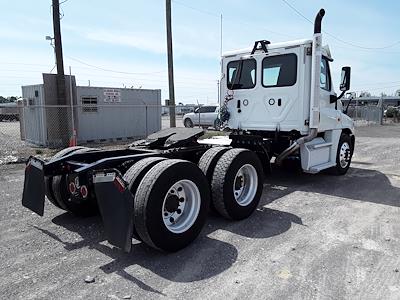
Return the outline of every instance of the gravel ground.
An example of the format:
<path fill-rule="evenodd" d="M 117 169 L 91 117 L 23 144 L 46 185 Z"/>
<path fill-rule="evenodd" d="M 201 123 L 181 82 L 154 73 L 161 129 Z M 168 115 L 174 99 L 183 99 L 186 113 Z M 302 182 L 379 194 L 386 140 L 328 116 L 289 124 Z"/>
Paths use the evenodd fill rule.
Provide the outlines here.
<path fill-rule="evenodd" d="M 78 219 L 46 203 L 45 217 L 40 218 L 20 205 L 23 182 L 23 165 L 0 165 L 0 294 L 3 299 L 128 299 L 182 298 L 194 299 L 400 299 L 400 293 L 400 137 L 400 126 L 358 128 L 356 151 L 352 167 L 346 176 L 337 177 L 326 174 L 308 175 L 277 169 L 265 182 L 263 196 L 258 210 L 249 218 L 240 222 L 229 222 L 211 214 L 200 237 L 189 247 L 175 254 L 162 254 L 134 241 L 132 253 L 126 254 L 112 247 L 105 240 L 100 218 Z M 89 281 L 94 278 L 94 283 L 85 283 L 86 276 Z"/>
<path fill-rule="evenodd" d="M 20 131 L 19 122 L 0 122 L 0 165 L 3 164 L 18 161 L 18 158 L 22 152 L 27 152 L 21 149 L 27 148 L 24 143 L 20 139 Z M 34 152 L 29 149 L 28 152 Z"/>

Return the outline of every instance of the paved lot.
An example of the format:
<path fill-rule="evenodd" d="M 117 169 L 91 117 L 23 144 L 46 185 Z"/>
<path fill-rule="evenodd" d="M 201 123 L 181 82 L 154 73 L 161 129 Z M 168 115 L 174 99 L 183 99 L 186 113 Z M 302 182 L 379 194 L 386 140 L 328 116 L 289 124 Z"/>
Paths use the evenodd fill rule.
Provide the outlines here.
<path fill-rule="evenodd" d="M 169 116 L 162 116 L 161 121 L 161 125 L 162 129 L 170 128 L 170 120 Z M 183 122 L 182 116 L 181 115 L 177 115 L 176 118 L 176 127 L 184 127 Z"/>
<path fill-rule="evenodd" d="M 279 170 L 266 179 L 260 208 L 249 219 L 239 222 L 229 222 L 211 215 L 203 232 L 193 245 L 175 254 L 161 254 L 135 242 L 132 253 L 125 254 L 107 244 L 99 218 L 78 219 L 48 204 L 46 208 L 45 217 L 41 218 L 21 207 L 20 203 L 23 181 L 23 165 L 0 166 L 0 294 L 3 299 L 70 299 L 74 298 L 95 299 L 117 299 L 129 295 L 133 299 L 153 298 L 220 299 L 242 298 L 265 299 L 400 299 L 400 127 L 386 126 L 375 128 L 359 128 L 354 162 L 347 176 L 337 177 L 326 174 L 308 175 Z M 88 274 L 97 280 L 89 284 L 83 281 Z"/>

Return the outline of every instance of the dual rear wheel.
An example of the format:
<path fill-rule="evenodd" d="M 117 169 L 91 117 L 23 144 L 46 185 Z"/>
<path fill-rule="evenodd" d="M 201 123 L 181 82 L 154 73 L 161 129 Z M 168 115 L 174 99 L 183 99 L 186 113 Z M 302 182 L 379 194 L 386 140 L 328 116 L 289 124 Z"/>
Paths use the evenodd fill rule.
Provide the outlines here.
<path fill-rule="evenodd" d="M 223 217 L 234 220 L 240 220 L 249 216 L 256 208 L 259 202 L 262 190 L 263 176 L 263 169 L 260 161 L 254 152 L 244 149 L 233 149 L 225 147 L 218 147 L 210 149 L 203 154 L 198 165 L 188 161 L 177 159 L 168 159 L 160 157 L 151 157 L 140 160 L 131 166 L 124 175 L 124 180 L 128 183 L 129 189 L 134 199 L 133 215 L 134 224 L 133 233 L 134 237 L 157 249 L 168 252 L 174 252 L 187 246 L 198 236 L 205 223 L 210 205 Z M 66 175 L 45 178 L 46 194 L 51 202 L 58 207 L 78 215 L 89 215 L 97 213 L 97 205 L 94 195 L 81 203 L 70 202 L 67 186 L 67 180 Z M 65 149 L 56 154 L 52 160 L 74 153 L 81 153 L 93 150 L 89 148 L 75 147 Z"/>
<path fill-rule="evenodd" d="M 212 195 L 212 207 L 222 216 L 228 219 L 235 220 L 241 220 L 250 216 L 258 206 L 260 200 L 263 187 L 264 175 L 263 168 L 260 160 L 255 152 L 245 149 L 231 149 L 223 147 L 217 147 L 210 149 L 204 153 L 199 162 L 199 166 L 206 176 L 210 186 Z"/>
<path fill-rule="evenodd" d="M 45 192 L 47 197 L 49 201 L 57 207 L 66 211 L 68 211 L 78 216 L 89 216 L 96 215 L 98 212 L 97 202 L 93 193 L 89 193 L 87 197 L 79 202 L 72 201 L 70 195 L 68 191 L 67 182 L 67 175 L 58 175 L 56 176 L 48 176 L 44 178 L 45 184 Z M 63 149 L 54 155 L 50 161 L 53 161 L 60 158 L 71 154 L 75 154 L 89 152 L 97 149 L 78 146 Z"/>
<path fill-rule="evenodd" d="M 263 171 L 261 163 L 258 157 L 254 152 L 244 149 L 234 149 L 222 148 L 212 148 L 205 152 L 201 158 L 198 166 L 189 161 L 156 157 L 143 159 L 132 166 L 126 173 L 124 177 L 134 198 L 134 236 L 154 248 L 168 252 L 172 252 L 182 249 L 196 239 L 205 223 L 210 205 L 223 217 L 234 220 L 240 220 L 246 218 L 256 209 L 260 199 L 263 183 Z"/>
<path fill-rule="evenodd" d="M 182 249 L 192 242 L 199 234 L 206 220 L 210 201 L 210 192 L 207 180 L 199 168 L 191 162 L 177 159 L 146 158 L 133 165 L 125 174 L 124 179 L 128 182 L 130 190 L 134 198 L 134 235 L 151 247 L 168 252 L 172 252 Z M 138 174 L 137 176 L 129 176 L 133 173 Z"/>

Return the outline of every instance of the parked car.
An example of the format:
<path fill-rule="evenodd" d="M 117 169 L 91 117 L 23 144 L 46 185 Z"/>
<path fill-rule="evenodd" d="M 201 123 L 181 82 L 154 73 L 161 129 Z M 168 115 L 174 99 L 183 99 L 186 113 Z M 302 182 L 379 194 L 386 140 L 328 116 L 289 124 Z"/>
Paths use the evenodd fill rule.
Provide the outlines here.
<path fill-rule="evenodd" d="M 207 127 L 212 126 L 216 129 L 219 129 L 219 121 L 218 117 L 219 111 L 219 107 L 216 105 L 210 105 L 208 106 L 203 106 L 196 108 L 194 112 L 185 114 L 183 117 L 183 123 L 185 127 L 189 127 L 198 126 Z"/>
<path fill-rule="evenodd" d="M 392 118 L 400 116 L 400 106 L 396 107 L 397 106 L 390 106 L 385 110 L 384 111 L 384 117 L 391 118 Z"/>

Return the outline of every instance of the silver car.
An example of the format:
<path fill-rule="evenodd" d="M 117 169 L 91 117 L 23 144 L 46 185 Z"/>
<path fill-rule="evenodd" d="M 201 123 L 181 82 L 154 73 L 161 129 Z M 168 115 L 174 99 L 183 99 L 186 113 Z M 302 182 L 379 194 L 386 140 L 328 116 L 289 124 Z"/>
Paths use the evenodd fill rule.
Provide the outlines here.
<path fill-rule="evenodd" d="M 203 106 L 196 108 L 194 112 L 185 114 L 183 117 L 183 123 L 185 127 L 191 127 L 195 126 L 208 127 L 212 126 L 216 129 L 219 129 L 219 121 L 218 117 L 219 113 L 219 107 L 216 105 L 206 105 L 208 106 Z"/>

